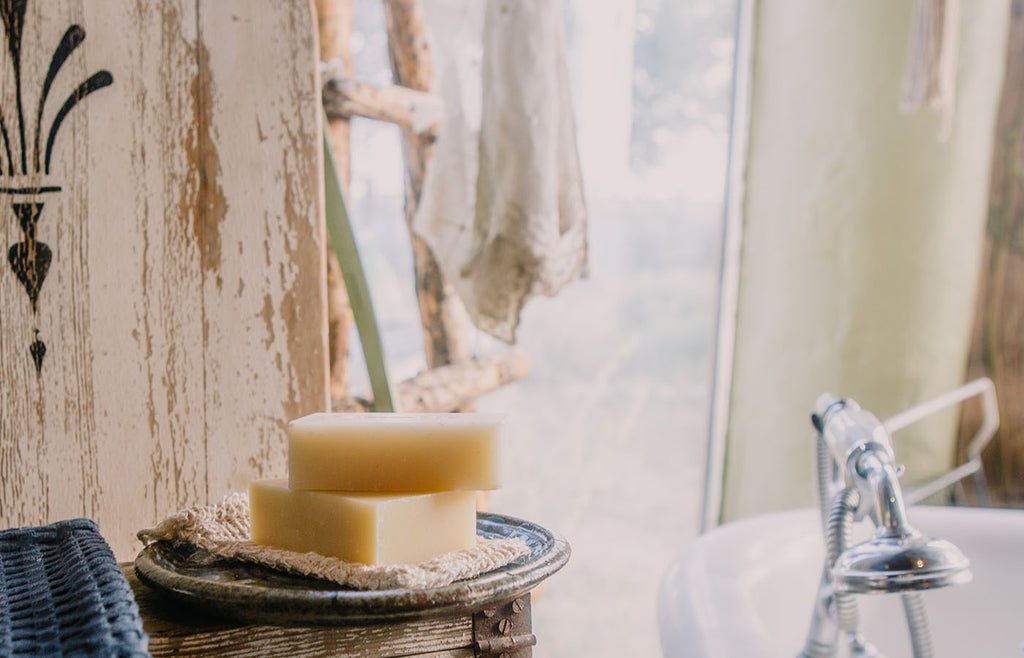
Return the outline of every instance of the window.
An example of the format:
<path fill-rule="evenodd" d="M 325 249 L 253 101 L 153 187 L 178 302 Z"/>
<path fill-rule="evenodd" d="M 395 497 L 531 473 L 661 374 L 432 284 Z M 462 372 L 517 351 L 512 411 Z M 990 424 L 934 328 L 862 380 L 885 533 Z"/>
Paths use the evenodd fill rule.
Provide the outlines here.
<path fill-rule="evenodd" d="M 536 298 L 525 306 L 517 342 L 530 356 L 533 371 L 527 378 L 478 400 L 478 410 L 507 413 L 504 488 L 492 495 L 493 510 L 533 520 L 568 538 L 574 552 L 567 568 L 550 580 L 535 602 L 534 628 L 541 640 L 537 656 L 658 655 L 655 603 L 657 583 L 666 565 L 698 531 L 702 498 L 726 163 L 734 45 L 735 3 L 730 0 L 624 0 L 617 3 L 565 0 L 564 9 L 570 75 L 589 218 L 589 277 L 569 285 L 554 298 Z M 350 212 L 373 294 L 392 379 L 410 378 L 425 366 L 408 239 L 402 213 L 402 162 L 397 128 L 358 119 L 353 122 Z M 376 3 L 358 3 L 352 42 L 359 78 L 382 85 L 391 82 L 382 12 Z M 507 348 L 481 333 L 475 339 L 479 354 Z M 353 349 L 353 390 L 363 390 L 361 355 Z"/>

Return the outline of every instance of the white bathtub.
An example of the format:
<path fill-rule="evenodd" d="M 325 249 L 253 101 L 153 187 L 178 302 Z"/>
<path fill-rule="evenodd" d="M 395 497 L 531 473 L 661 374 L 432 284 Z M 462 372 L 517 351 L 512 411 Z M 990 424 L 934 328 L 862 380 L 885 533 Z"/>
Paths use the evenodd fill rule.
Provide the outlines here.
<path fill-rule="evenodd" d="M 810 509 L 770 514 L 726 524 L 702 536 L 677 557 L 664 575 L 658 595 L 659 629 L 665 658 L 791 658 L 802 649 L 822 568 L 824 548 L 818 512 Z M 951 540 L 969 557 L 974 578 L 969 584 L 924 592 L 936 658 L 1024 658 L 1024 511 L 936 507 L 913 507 L 908 512 L 909 523 L 926 534 Z M 861 627 L 867 639 L 889 658 L 912 657 L 909 636 L 899 596 L 893 595 L 860 595 Z M 865 522 L 856 529 L 855 542 L 870 535 L 871 529 Z"/>

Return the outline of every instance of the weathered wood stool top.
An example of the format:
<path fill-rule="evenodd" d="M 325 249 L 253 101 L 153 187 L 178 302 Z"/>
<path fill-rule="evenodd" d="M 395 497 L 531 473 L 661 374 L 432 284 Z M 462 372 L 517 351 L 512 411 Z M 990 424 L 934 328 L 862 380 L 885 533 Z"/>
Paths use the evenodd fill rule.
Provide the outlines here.
<path fill-rule="evenodd" d="M 199 656 L 214 655 L 369 656 L 384 658 L 395 656 L 504 656 L 511 658 L 530 656 L 536 639 L 532 632 L 530 592 L 567 562 L 570 550 L 565 540 L 530 522 L 486 513 L 478 518 L 478 527 L 484 536 L 519 536 L 528 544 L 531 553 L 505 567 L 442 587 L 421 590 L 357 591 L 244 563 L 219 560 L 198 548 L 158 542 L 147 547 L 126 572 L 140 607 L 153 655 Z"/>
<path fill-rule="evenodd" d="M 513 658 L 530 657 L 533 643 L 530 592 L 525 592 L 510 600 L 495 602 L 480 610 L 448 617 L 407 621 L 368 623 L 340 626 L 280 626 L 265 624 L 249 624 L 217 618 L 171 602 L 140 582 L 130 565 L 124 565 L 125 573 L 139 606 L 145 632 L 149 635 L 149 649 L 153 657 L 174 656 L 185 658 L 212 657 L 287 656 L 295 658 L 392 658 L 411 656 L 438 658 L 468 658 L 503 655 Z"/>

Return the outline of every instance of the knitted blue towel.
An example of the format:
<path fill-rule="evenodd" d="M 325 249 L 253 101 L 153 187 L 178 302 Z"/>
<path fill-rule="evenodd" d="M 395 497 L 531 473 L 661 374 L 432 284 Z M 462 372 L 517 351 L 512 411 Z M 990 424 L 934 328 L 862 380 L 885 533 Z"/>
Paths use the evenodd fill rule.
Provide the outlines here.
<path fill-rule="evenodd" d="M 0 656 L 66 657 L 77 656 L 148 657 L 148 642 L 131 589 L 95 522 L 87 519 L 74 519 L 40 527 L 19 528 L 0 531 Z"/>

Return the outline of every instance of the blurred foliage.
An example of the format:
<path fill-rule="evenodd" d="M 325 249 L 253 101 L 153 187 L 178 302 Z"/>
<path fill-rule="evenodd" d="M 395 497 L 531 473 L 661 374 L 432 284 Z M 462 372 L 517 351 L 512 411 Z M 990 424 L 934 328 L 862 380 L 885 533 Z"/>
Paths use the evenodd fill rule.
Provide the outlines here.
<path fill-rule="evenodd" d="M 731 101 L 734 54 L 734 29 L 737 0 L 636 0 L 633 94 L 632 164 L 636 169 L 662 160 L 662 149 L 674 147 L 671 133 L 683 128 L 703 127 L 722 135 L 728 130 L 729 105 Z"/>

